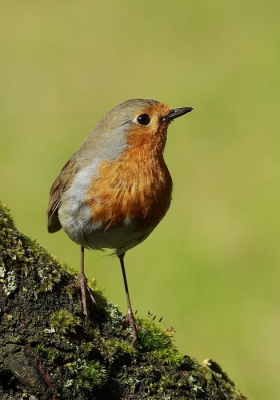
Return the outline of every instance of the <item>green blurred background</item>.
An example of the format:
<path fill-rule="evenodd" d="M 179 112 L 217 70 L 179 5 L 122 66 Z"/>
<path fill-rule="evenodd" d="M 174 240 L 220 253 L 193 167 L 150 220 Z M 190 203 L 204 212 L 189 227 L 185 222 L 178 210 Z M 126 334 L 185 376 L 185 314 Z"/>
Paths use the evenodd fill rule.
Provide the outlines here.
<path fill-rule="evenodd" d="M 164 2 L 156 1 L 83 1 L 15 1 L 1 2 L 0 23 L 0 120 L 1 198 L 10 208 L 20 230 L 35 239 L 61 260 L 79 267 L 79 247 L 70 241 L 62 231 L 52 236 L 47 233 L 45 217 L 49 188 L 62 167 L 103 115 L 118 103 L 134 97 L 152 98 L 166 103 L 171 107 L 193 106 L 196 110 L 171 124 L 165 156 L 174 180 L 173 205 L 164 220 L 147 241 L 126 254 L 126 265 L 133 305 L 140 316 L 146 316 L 148 311 L 163 318 L 162 327 L 176 327 L 175 343 L 182 352 L 198 359 L 212 358 L 221 364 L 240 389 L 255 400 L 280 398 L 280 294 L 279 287 L 280 239 L 279 218 L 280 184 L 279 130 L 280 98 L 280 1 L 213 0 Z M 95 277 L 107 296 L 125 312 L 125 298 L 118 260 L 97 252 L 86 252 L 86 272 L 89 277 Z"/>

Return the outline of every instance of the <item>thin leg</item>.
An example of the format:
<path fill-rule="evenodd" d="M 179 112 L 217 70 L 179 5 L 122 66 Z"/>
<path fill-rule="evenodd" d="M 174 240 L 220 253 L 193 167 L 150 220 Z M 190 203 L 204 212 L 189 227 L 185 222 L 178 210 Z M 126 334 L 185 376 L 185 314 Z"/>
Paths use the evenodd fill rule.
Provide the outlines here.
<path fill-rule="evenodd" d="M 78 279 L 81 291 L 82 299 L 83 311 L 84 315 L 88 316 L 87 315 L 87 295 L 86 295 L 88 288 L 87 284 L 87 280 L 84 273 L 84 248 L 85 247 L 81 246 L 80 261 L 80 275 Z"/>
<path fill-rule="evenodd" d="M 136 326 L 133 313 L 132 310 L 129 293 L 126 275 L 124 263 L 124 257 L 125 253 L 122 254 L 118 256 L 120 261 L 122 272 L 125 289 L 126 294 L 127 306 L 127 313 L 124 322 L 130 324 L 132 331 L 133 340 L 132 341 L 132 345 L 134 345 L 137 341 L 137 337 Z"/>
<path fill-rule="evenodd" d="M 81 274 L 85 275 L 84 274 L 84 248 L 85 247 L 81 246 L 80 260 L 80 264 Z"/>
<path fill-rule="evenodd" d="M 83 312 L 86 317 L 88 314 L 88 305 L 87 298 L 90 297 L 92 303 L 96 305 L 96 302 L 87 284 L 87 279 L 84 272 L 84 248 L 85 247 L 81 246 L 80 261 L 80 274 L 78 278 L 78 282 L 79 284 L 78 286 L 72 285 L 68 286 L 76 289 L 80 289 L 81 291 L 82 300 Z"/>

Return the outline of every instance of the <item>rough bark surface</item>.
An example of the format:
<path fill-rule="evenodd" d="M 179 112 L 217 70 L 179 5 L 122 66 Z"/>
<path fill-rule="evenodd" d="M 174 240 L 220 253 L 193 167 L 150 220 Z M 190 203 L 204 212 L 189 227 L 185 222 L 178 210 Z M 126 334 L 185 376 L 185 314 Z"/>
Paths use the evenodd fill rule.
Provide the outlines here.
<path fill-rule="evenodd" d="M 233 383 L 215 362 L 208 360 L 201 364 L 189 357 L 181 355 L 172 343 L 172 329 L 163 331 L 158 325 L 148 319 L 137 319 L 137 323 L 145 328 L 146 332 L 139 331 L 139 341 L 135 347 L 131 346 L 131 330 L 121 324 L 122 317 L 118 309 L 104 298 L 99 288 L 93 285 L 94 296 L 97 301 L 97 307 L 93 307 L 88 318 L 83 317 L 80 294 L 67 287 L 76 283 L 76 274 L 68 267 L 62 265 L 44 249 L 34 241 L 17 231 L 6 207 L 0 202 L 0 399 L 42 399 L 113 400 L 160 399 L 164 400 L 187 399 L 239 400 L 247 398 L 236 389 Z"/>

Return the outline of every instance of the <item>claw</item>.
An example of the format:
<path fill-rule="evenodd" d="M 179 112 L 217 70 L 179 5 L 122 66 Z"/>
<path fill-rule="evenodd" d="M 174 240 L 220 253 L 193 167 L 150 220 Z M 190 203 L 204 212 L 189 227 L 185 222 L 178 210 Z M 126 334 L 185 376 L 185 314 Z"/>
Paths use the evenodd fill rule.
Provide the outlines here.
<path fill-rule="evenodd" d="M 96 301 L 93 296 L 91 291 L 87 284 L 87 279 L 84 274 L 80 274 L 78 278 L 78 285 L 69 285 L 68 287 L 76 290 L 80 290 L 81 292 L 82 299 L 83 313 L 86 316 L 88 316 L 88 298 L 89 298 L 92 304 L 96 305 Z"/>
<path fill-rule="evenodd" d="M 134 346 L 136 344 L 137 340 L 137 326 L 136 326 L 133 313 L 129 310 L 128 311 L 126 315 L 122 321 L 122 324 L 125 325 L 130 325 L 130 326 L 132 330 L 132 346 Z"/>
<path fill-rule="evenodd" d="M 136 324 L 134 318 L 133 313 L 128 310 L 128 311 L 121 323 L 124 325 L 130 325 L 130 326 L 132 330 L 132 337 L 133 337 L 131 345 L 134 346 L 136 343 L 138 339 L 137 336 L 137 330 L 140 330 L 145 333 L 147 332 L 144 328 Z"/>

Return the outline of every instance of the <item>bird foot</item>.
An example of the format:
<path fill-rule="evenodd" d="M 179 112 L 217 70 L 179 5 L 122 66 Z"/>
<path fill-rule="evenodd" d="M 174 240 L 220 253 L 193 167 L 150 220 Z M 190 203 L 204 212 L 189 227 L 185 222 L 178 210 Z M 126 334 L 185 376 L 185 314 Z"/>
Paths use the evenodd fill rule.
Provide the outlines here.
<path fill-rule="evenodd" d="M 133 337 L 131 345 L 134 346 L 136 343 L 138 339 L 137 336 L 137 329 L 146 332 L 146 330 L 140 326 L 135 323 L 134 315 L 133 314 L 129 309 L 126 315 L 122 321 L 122 325 L 130 325 L 130 326 L 132 330 L 132 337 Z"/>
<path fill-rule="evenodd" d="M 80 274 L 78 278 L 78 285 L 69 285 L 68 287 L 73 289 L 76 290 L 80 290 L 81 292 L 82 299 L 83 313 L 85 316 L 88 316 L 88 299 L 90 299 L 91 303 L 95 305 L 96 305 L 96 301 L 93 296 L 91 291 L 87 284 L 87 279 L 84 274 Z"/>

